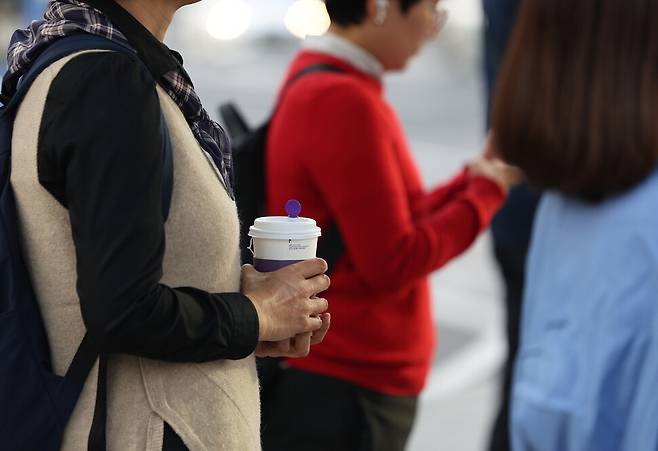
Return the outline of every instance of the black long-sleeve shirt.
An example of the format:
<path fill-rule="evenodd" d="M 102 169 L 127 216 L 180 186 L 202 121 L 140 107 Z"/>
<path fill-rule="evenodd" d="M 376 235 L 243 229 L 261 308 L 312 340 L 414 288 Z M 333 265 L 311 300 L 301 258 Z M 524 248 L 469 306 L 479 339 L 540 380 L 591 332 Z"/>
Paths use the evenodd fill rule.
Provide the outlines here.
<path fill-rule="evenodd" d="M 210 293 L 191 287 L 169 287 L 160 283 L 165 243 L 162 209 L 162 136 L 160 128 L 160 108 L 154 80 L 181 62 L 132 18 L 121 17 L 126 11 L 114 9 L 111 19 L 138 49 L 146 64 L 146 68 L 122 54 L 109 52 L 84 54 L 74 59 L 63 68 L 52 84 L 47 98 L 39 135 L 38 172 L 40 183 L 69 211 L 77 259 L 78 281 L 77 286 L 84 321 L 89 331 L 102 341 L 105 350 L 171 361 L 202 361 L 243 358 L 254 351 L 258 338 L 258 318 L 252 302 L 240 293 Z M 93 6 L 104 6 L 105 1 L 91 0 Z"/>

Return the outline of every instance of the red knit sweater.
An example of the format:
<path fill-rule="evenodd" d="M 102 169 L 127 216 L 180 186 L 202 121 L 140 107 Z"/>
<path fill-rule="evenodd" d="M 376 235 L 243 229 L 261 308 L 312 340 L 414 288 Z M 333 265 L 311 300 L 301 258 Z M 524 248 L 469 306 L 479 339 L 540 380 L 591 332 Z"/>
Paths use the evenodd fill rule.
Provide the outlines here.
<path fill-rule="evenodd" d="M 464 172 L 447 184 L 428 192 L 423 189 L 418 171 L 395 113 L 384 99 L 381 83 L 340 60 L 320 53 L 304 51 L 293 61 L 288 76 L 311 64 L 326 63 L 342 67 L 347 73 L 314 73 L 297 80 L 285 93 L 270 127 L 266 157 L 268 213 L 281 216 L 286 199 L 296 198 L 303 204 L 303 216 L 314 218 L 325 229 L 335 220 L 346 246 L 346 253 L 332 270 L 332 287 L 322 295 L 329 300 L 333 324 L 323 343 L 313 348 L 309 358 L 289 360 L 290 366 L 343 379 L 358 385 L 391 395 L 413 395 L 421 392 L 431 365 L 434 345 L 434 330 L 431 312 L 428 275 L 465 251 L 487 224 L 504 199 L 503 191 L 494 183 L 482 177 L 471 178 Z"/>

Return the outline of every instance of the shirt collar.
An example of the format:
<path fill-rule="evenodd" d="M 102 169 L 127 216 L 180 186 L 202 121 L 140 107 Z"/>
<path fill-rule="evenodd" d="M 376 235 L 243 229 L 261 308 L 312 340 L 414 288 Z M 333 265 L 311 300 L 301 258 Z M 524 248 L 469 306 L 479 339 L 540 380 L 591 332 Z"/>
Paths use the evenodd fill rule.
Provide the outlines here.
<path fill-rule="evenodd" d="M 113 0 L 84 0 L 84 2 L 105 14 L 111 22 L 125 37 L 128 41 L 137 51 L 140 57 L 155 79 L 160 80 L 163 75 L 181 67 L 183 63 L 183 59 L 179 53 L 171 50 L 154 36 L 136 19 L 132 15 Z"/>
<path fill-rule="evenodd" d="M 319 52 L 341 59 L 367 74 L 379 80 L 383 77 L 385 71 L 383 66 L 377 58 L 365 49 L 342 37 L 332 32 L 328 32 L 321 36 L 307 38 L 304 42 L 304 49 Z"/>

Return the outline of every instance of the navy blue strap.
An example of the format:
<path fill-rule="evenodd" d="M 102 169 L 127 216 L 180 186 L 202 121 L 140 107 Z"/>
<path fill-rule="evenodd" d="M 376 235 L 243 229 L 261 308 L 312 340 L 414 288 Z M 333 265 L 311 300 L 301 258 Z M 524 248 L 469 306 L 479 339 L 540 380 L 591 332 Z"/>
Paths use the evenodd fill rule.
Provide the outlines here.
<path fill-rule="evenodd" d="M 11 99 L 5 108 L 10 109 L 17 108 L 20 103 L 33 83 L 43 71 L 57 61 L 65 57 L 81 51 L 90 50 L 105 50 L 121 52 L 139 61 L 138 57 L 135 51 L 128 47 L 102 37 L 93 35 L 86 33 L 79 33 L 71 36 L 59 39 L 51 44 L 37 59 L 28 72 L 22 76 L 18 84 L 17 92 L 11 98 Z"/>
<path fill-rule="evenodd" d="M 106 447 L 106 439 L 105 434 L 107 403 L 106 396 L 106 356 L 99 354 L 99 347 L 92 343 L 89 336 L 86 334 L 76 353 L 62 384 L 59 400 L 68 399 L 77 399 L 78 397 L 64 396 L 72 390 L 78 393 L 82 388 L 97 358 L 99 358 L 99 371 L 97 395 L 97 400 L 88 445 L 90 451 L 104 451 Z M 33 83 L 43 71 L 57 61 L 76 53 L 87 50 L 103 50 L 120 52 L 143 64 L 134 50 L 126 46 L 99 36 L 83 33 L 79 33 L 56 41 L 43 52 L 29 71 L 19 81 L 17 91 L 2 110 L 4 114 L 12 114 L 18 107 Z M 163 139 L 163 169 L 162 214 L 165 221 L 168 217 L 173 187 L 173 161 L 171 141 L 163 114 L 161 120 L 161 127 Z M 76 405 L 61 404 L 60 408 L 64 411 L 64 418 L 68 418 Z"/>
<path fill-rule="evenodd" d="M 129 47 L 102 37 L 85 33 L 79 33 L 58 40 L 53 43 L 40 55 L 35 63 L 27 73 L 20 79 L 17 91 L 6 106 L 5 113 L 18 107 L 32 84 L 45 69 L 61 59 L 75 53 L 87 50 L 103 50 L 120 52 L 130 57 L 138 63 L 143 64 L 134 50 Z M 162 116 L 161 127 L 163 138 L 163 175 L 162 208 L 163 219 L 167 221 L 173 188 L 173 161 L 171 143 L 165 120 Z"/>

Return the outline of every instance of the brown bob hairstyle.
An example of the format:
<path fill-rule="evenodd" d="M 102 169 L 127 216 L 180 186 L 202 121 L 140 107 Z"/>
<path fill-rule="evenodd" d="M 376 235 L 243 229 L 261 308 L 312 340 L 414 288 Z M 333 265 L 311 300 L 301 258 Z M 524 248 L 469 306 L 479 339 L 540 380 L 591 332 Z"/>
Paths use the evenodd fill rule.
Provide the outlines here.
<path fill-rule="evenodd" d="M 543 189 L 550 189 L 594 203 L 631 188 L 651 173 L 658 159 L 658 0 L 522 0 L 517 25 L 514 31 L 496 90 L 493 113 L 494 142 L 504 160 L 521 168 L 526 174 L 529 183 Z"/>

